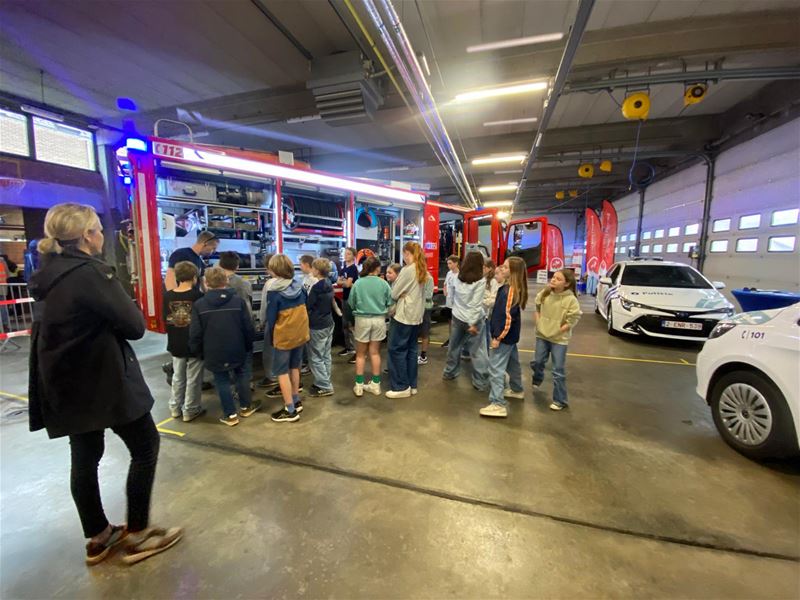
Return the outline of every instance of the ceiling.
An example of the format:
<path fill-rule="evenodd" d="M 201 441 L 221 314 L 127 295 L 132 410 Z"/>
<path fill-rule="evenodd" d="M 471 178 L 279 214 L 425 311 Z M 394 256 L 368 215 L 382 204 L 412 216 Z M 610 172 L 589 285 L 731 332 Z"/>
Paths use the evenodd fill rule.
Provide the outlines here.
<path fill-rule="evenodd" d="M 306 88 L 316 60 L 333 54 L 360 50 L 381 71 L 376 55 L 343 0 L 195 0 L 191 2 L 123 2 L 115 0 L 4 0 L 0 9 L 0 92 L 91 117 L 116 127 L 131 119 L 140 132 L 150 132 L 157 117 L 200 116 L 194 127 L 203 142 L 275 150 L 292 150 L 321 170 L 427 184 L 444 199 L 458 201 L 457 192 L 422 135 L 416 112 L 408 109 L 386 76 L 377 76 L 385 101 L 372 122 L 337 128 L 322 120 L 286 122 L 318 113 L 312 93 Z M 577 1 L 393 0 L 396 10 L 417 54 L 424 54 L 431 71 L 428 84 L 472 186 L 518 182 L 521 164 L 473 167 L 469 160 L 491 154 L 528 152 L 537 123 L 486 127 L 484 122 L 542 116 L 542 92 L 472 103 L 455 103 L 453 97 L 464 90 L 554 76 L 565 41 L 467 54 L 466 46 L 518 37 L 568 31 L 576 15 Z M 800 62 L 800 9 L 795 0 L 597 0 L 568 79 L 569 83 L 669 71 L 799 66 Z M 626 89 L 563 94 L 542 141 L 543 161 L 536 163 L 517 211 L 574 210 L 625 191 L 638 125 L 621 117 L 619 106 Z M 769 114 L 800 99 L 797 81 L 756 80 L 712 82 L 704 102 L 684 109 L 682 83 L 649 86 L 653 109 L 640 131 L 640 151 L 697 151 L 730 131 L 744 115 Z M 613 171 L 588 181 L 577 178 L 578 161 L 614 156 L 621 152 L 628 158 L 614 161 Z M 357 15 L 384 55 L 386 52 L 361 0 L 352 0 Z M 553 197 L 560 188 L 586 191 L 578 201 L 559 203 Z M 135 100 L 139 112 L 121 114 L 116 105 L 118 96 Z M 672 168 L 681 157 L 656 157 L 649 160 L 656 170 Z M 507 199 L 492 193 L 481 200 Z"/>

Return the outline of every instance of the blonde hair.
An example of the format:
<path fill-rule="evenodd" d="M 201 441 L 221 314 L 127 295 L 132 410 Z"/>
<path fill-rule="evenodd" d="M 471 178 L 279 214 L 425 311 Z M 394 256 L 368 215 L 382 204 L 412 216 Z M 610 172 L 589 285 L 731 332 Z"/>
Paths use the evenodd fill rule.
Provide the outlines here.
<path fill-rule="evenodd" d="M 228 283 L 228 275 L 221 267 L 210 267 L 205 270 L 205 278 L 206 284 L 209 289 L 218 289 L 227 287 Z"/>
<path fill-rule="evenodd" d="M 40 254 L 61 254 L 66 246 L 76 246 L 87 232 L 100 229 L 101 225 L 97 214 L 92 206 L 74 203 L 63 203 L 51 207 L 46 214 L 44 225 L 45 237 L 38 242 L 38 250 Z"/>
<path fill-rule="evenodd" d="M 269 259 L 268 268 L 277 277 L 285 279 L 293 279 L 294 275 L 294 266 L 291 260 L 284 254 L 275 254 Z"/>
<path fill-rule="evenodd" d="M 527 279 L 527 266 L 524 260 L 519 257 L 510 257 L 507 259 L 509 266 L 509 278 L 510 292 L 512 296 L 512 306 L 519 305 L 523 311 L 526 306 L 528 298 Z"/>
<path fill-rule="evenodd" d="M 313 260 L 312 264 L 312 268 L 317 270 L 322 277 L 326 279 L 329 275 L 331 270 L 331 263 L 329 259 L 322 257 Z"/>
<path fill-rule="evenodd" d="M 428 274 L 426 258 L 420 245 L 415 242 L 407 242 L 403 248 L 404 252 L 409 252 L 413 256 L 416 272 L 416 278 L 418 283 L 422 284 L 426 282 Z"/>

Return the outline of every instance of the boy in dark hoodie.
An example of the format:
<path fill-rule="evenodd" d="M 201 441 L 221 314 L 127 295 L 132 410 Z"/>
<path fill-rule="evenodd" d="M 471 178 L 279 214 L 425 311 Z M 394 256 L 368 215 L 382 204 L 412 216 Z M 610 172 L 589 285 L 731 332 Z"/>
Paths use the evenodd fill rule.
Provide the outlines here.
<path fill-rule="evenodd" d="M 245 300 L 228 287 L 228 277 L 224 270 L 218 267 L 211 267 L 204 272 L 208 293 L 193 304 L 189 345 L 194 355 L 203 357 L 207 369 L 213 373 L 224 414 L 219 421 L 229 426 L 237 425 L 240 417 L 249 417 L 260 408 L 260 401 L 251 402 L 250 380 L 252 373 L 252 354 L 255 331 Z M 238 415 L 231 391 L 231 384 L 235 386 L 240 406 Z"/>
<path fill-rule="evenodd" d="M 287 255 L 277 254 L 270 259 L 268 268 L 275 278 L 267 294 L 266 324 L 274 350 L 272 372 L 277 377 L 285 407 L 271 415 L 274 422 L 296 422 L 303 407 L 300 397 L 300 370 L 303 354 L 303 347 L 309 340 L 309 321 L 306 306 L 306 295 L 301 282 L 294 280 L 294 267 Z"/>
<path fill-rule="evenodd" d="M 331 380 L 331 350 L 334 325 L 332 310 L 334 293 L 329 277 L 331 266 L 330 260 L 323 258 L 318 258 L 312 261 L 311 273 L 315 280 L 309 291 L 306 303 L 309 319 L 310 341 L 307 345 L 309 360 L 309 365 L 314 378 L 314 383 L 310 391 L 309 395 L 313 397 L 323 397 L 333 395 L 333 388 Z"/>

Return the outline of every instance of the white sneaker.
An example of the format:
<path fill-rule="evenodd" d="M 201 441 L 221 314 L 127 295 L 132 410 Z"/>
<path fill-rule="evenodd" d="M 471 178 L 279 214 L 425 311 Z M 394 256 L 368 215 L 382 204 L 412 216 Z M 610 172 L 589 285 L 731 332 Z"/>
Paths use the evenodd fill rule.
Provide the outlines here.
<path fill-rule="evenodd" d="M 551 410 L 555 411 L 559 411 L 563 410 L 568 407 L 565 405 L 554 402 L 552 402 L 549 407 Z"/>
<path fill-rule="evenodd" d="M 505 398 L 518 399 L 524 399 L 524 391 L 515 392 L 509 388 L 506 388 L 503 394 Z"/>
<path fill-rule="evenodd" d="M 372 381 L 364 385 L 364 390 L 373 394 L 377 396 L 381 395 L 381 388 L 380 383 Z"/>
<path fill-rule="evenodd" d="M 416 388 L 411 388 L 411 396 L 417 395 L 418 393 L 418 389 Z"/>
<path fill-rule="evenodd" d="M 507 417 L 507 410 L 505 407 L 495 404 L 490 404 L 480 409 L 480 416 L 493 417 L 498 417 L 502 418 Z"/>
<path fill-rule="evenodd" d="M 404 398 L 412 396 L 412 388 L 409 387 L 404 390 L 398 391 L 394 391 L 390 390 L 385 393 L 387 398 Z"/>
<path fill-rule="evenodd" d="M 355 383 L 353 389 L 353 391 L 356 397 L 362 397 L 364 393 L 364 384 L 362 383 Z"/>

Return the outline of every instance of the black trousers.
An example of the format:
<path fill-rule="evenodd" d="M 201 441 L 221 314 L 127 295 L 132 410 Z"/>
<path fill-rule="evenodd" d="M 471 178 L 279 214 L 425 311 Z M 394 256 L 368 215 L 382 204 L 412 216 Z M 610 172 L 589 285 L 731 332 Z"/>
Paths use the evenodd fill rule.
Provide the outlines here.
<path fill-rule="evenodd" d="M 158 455 L 160 439 L 151 415 L 147 413 L 135 421 L 111 428 L 123 441 L 129 450 L 131 457 L 127 481 L 127 526 L 130 531 L 139 531 L 148 527 L 151 496 Z M 89 538 L 99 534 L 109 525 L 102 506 L 98 478 L 98 465 L 104 453 L 104 429 L 70 436 L 71 458 L 71 492 L 78 511 L 85 537 Z"/>

